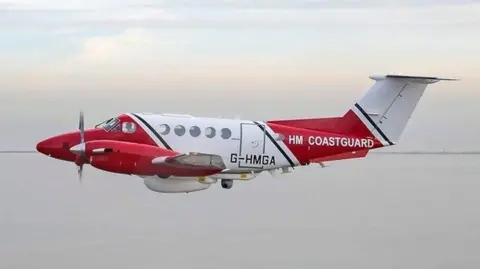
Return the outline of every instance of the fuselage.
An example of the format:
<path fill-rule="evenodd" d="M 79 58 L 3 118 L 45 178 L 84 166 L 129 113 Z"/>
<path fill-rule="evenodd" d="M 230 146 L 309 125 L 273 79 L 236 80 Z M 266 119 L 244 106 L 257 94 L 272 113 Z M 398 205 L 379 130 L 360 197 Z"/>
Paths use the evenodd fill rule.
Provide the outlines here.
<path fill-rule="evenodd" d="M 357 150 L 370 149 L 376 146 L 374 138 L 357 138 L 344 135 L 278 125 L 262 121 L 197 117 L 185 115 L 134 113 L 136 114 L 126 114 L 153 139 L 156 145 L 180 152 L 198 152 L 214 154 L 222 157 L 227 168 L 232 172 L 260 171 L 286 167 L 292 167 L 307 164 L 313 159 L 324 156 Z"/>
<path fill-rule="evenodd" d="M 281 125 L 262 121 L 199 117 L 187 115 L 142 113 L 125 113 L 93 128 L 85 130 L 85 141 L 106 140 L 121 141 L 153 146 L 181 153 L 190 153 L 195 152 L 221 156 L 226 168 L 224 173 L 233 174 L 237 173 L 252 172 L 256 173 L 261 171 L 309 164 L 314 159 L 344 153 L 370 149 L 382 146 L 374 137 L 359 137 Z M 39 143 L 38 150 L 55 158 L 74 162 L 77 157 L 68 150 L 79 142 L 79 132 L 72 132 L 48 139 Z"/>

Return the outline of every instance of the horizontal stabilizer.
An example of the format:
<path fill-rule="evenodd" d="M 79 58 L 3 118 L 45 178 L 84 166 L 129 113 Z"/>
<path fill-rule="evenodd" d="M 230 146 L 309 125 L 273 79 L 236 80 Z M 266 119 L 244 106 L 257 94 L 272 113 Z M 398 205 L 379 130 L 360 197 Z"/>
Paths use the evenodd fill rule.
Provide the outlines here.
<path fill-rule="evenodd" d="M 370 76 L 370 78 L 376 81 L 378 81 L 388 79 L 396 79 L 406 81 L 410 81 L 414 83 L 421 83 L 430 84 L 435 83 L 439 81 L 457 81 L 460 79 L 452 78 L 433 77 L 429 76 L 420 76 L 400 75 L 395 75 L 391 74 L 389 75 L 374 75 Z"/>
<path fill-rule="evenodd" d="M 322 162 L 335 161 L 349 159 L 361 158 L 365 157 L 368 153 L 368 150 L 363 150 L 361 151 L 357 151 L 344 153 L 333 155 L 328 156 L 314 159 L 310 162 L 315 163 L 319 163 L 323 166 Z"/>

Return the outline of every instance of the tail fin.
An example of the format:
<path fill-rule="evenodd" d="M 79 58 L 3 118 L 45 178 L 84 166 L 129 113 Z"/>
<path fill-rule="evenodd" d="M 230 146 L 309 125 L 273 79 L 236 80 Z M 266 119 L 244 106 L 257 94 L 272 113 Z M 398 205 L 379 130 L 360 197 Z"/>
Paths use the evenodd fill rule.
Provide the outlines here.
<path fill-rule="evenodd" d="M 443 80 L 457 80 L 445 78 L 396 75 L 395 75 L 385 75 L 381 76 L 369 76 L 376 82 L 366 93 L 337 123 L 335 129 L 336 132 L 347 133 L 360 136 L 374 136 L 385 146 L 395 145 L 399 140 L 407 124 L 426 88 L 430 84 Z"/>

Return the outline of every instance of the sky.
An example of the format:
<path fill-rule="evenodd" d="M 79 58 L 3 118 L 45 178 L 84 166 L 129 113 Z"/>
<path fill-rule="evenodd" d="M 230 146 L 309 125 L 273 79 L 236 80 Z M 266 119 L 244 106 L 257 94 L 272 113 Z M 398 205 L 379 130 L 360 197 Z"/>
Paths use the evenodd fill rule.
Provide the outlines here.
<path fill-rule="evenodd" d="M 87 122 L 93 125 L 123 112 L 142 111 L 260 119 L 335 116 L 343 115 L 372 84 L 369 75 L 391 73 L 440 76 L 460 78 L 459 83 L 444 82 L 429 86 L 409 124 L 399 149 L 470 148 L 477 143 L 478 129 L 474 110 L 480 100 L 480 38 L 477 32 L 480 26 L 480 1 L 387 1 L 219 1 L 215 0 L 187 1 L 107 1 L 103 0 L 69 1 L 3 1 L 0 6 L 0 110 L 10 116 L 0 119 L 2 126 L 11 130 L 0 144 L 1 149 L 33 149 L 36 142 L 46 137 L 76 128 L 78 111 L 84 108 Z M 19 121 L 35 125 L 35 132 L 26 133 L 19 130 Z"/>
<path fill-rule="evenodd" d="M 291 0 L 271 1 L 133 1 L 129 0 L 113 1 L 32 1 L 3 1 L 0 5 L 0 28 L 2 35 L 0 43 L 0 70 L 2 74 L 2 90 L 62 90 L 82 85 L 87 79 L 92 84 L 110 90 L 141 88 L 202 85 L 213 87 L 228 84 L 250 87 L 260 85 L 297 87 L 335 83 L 355 83 L 365 79 L 372 73 L 386 73 L 390 72 L 463 77 L 465 85 L 479 85 L 478 58 L 480 40 L 478 36 L 480 1 L 402 1 L 401 5 L 392 1 L 295 1 Z"/>

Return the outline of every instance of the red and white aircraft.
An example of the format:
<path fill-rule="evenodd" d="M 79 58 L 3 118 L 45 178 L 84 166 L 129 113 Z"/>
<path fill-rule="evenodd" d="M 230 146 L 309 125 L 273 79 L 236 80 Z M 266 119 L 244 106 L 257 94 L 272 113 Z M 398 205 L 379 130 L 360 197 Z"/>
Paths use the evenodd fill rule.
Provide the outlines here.
<path fill-rule="evenodd" d="M 365 157 L 370 150 L 396 145 L 427 85 L 442 80 L 456 80 L 443 78 L 396 75 L 370 76 L 376 82 L 358 102 L 341 117 L 259 121 L 232 119 L 197 117 L 187 115 L 140 113 L 126 113 L 110 119 L 90 129 L 84 130 L 83 113 L 80 114 L 79 131 L 59 135 L 39 142 L 36 150 L 53 158 L 76 163 L 78 167 L 80 180 L 83 164 L 88 164 L 99 169 L 110 172 L 138 176 L 144 179 L 146 187 L 156 192 L 169 193 L 191 192 L 207 189 L 219 179 L 223 188 L 230 189 L 234 180 L 251 180 L 264 170 L 273 174 L 279 170 L 283 173 L 290 172 L 294 167 L 317 163 L 323 166 L 323 162 Z"/>

